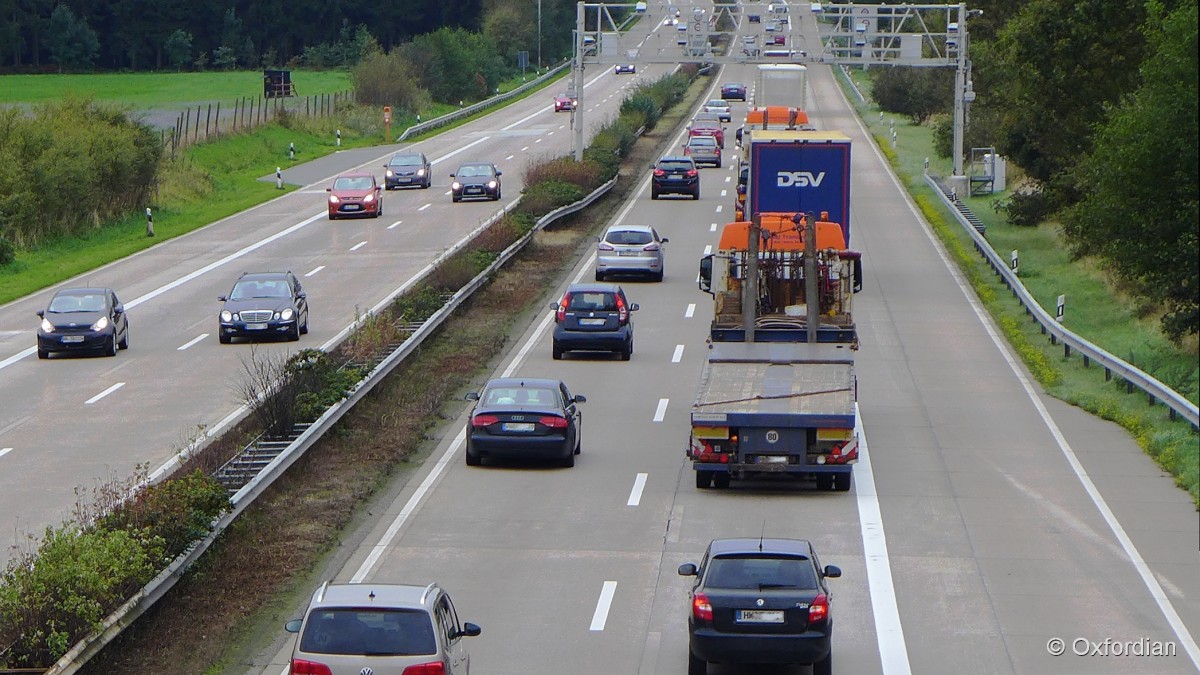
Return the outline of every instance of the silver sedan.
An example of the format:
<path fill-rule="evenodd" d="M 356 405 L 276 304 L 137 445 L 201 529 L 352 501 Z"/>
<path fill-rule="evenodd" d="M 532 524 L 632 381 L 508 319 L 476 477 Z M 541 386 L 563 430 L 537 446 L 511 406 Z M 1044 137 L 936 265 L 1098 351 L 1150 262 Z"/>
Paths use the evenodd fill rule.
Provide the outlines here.
<path fill-rule="evenodd" d="M 610 227 L 598 241 L 595 277 L 597 281 L 603 281 L 610 274 L 629 274 L 648 275 L 656 281 L 662 281 L 665 267 L 665 254 L 663 246 L 669 239 L 660 236 L 653 227 L 644 225 L 615 225 Z"/>

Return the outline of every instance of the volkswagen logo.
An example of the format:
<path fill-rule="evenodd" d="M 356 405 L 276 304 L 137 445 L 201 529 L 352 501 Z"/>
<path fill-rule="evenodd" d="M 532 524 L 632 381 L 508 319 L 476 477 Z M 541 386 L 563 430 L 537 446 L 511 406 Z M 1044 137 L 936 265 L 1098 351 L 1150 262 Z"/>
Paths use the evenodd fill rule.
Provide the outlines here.
<path fill-rule="evenodd" d="M 763 607 L 765 603 L 764 599 L 760 598 L 756 600 L 756 606 L 761 607 Z"/>
<path fill-rule="evenodd" d="M 373 669 L 369 667 L 365 667 L 360 670 L 360 675 L 374 675 Z"/>

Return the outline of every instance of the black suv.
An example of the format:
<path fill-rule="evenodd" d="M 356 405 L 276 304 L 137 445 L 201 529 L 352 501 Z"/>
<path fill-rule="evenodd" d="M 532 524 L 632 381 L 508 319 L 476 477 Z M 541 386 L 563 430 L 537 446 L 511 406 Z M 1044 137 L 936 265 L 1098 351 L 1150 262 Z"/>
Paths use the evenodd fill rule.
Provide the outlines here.
<path fill-rule="evenodd" d="M 689 675 L 706 675 L 708 662 L 752 664 L 812 664 L 813 675 L 830 675 L 832 665 L 831 647 L 832 617 L 830 612 L 831 598 L 825 579 L 841 577 L 841 570 L 833 565 L 821 567 L 811 544 L 806 540 L 753 538 L 713 539 L 699 566 L 690 562 L 679 566 L 678 573 L 683 576 L 696 576 L 696 581 L 691 593 L 691 616 L 689 620 Z"/>
<path fill-rule="evenodd" d="M 561 359 L 565 352 L 576 350 L 617 352 L 623 360 L 629 360 L 633 351 L 633 326 L 631 314 L 639 309 L 639 305 L 628 301 L 620 285 L 608 283 L 580 283 L 570 285 L 561 300 L 549 306 L 555 313 L 555 325 L 553 337 L 552 354 L 554 359 Z"/>
<path fill-rule="evenodd" d="M 651 190 L 651 199 L 658 199 L 661 194 L 682 194 L 691 195 L 694 200 L 698 200 L 700 196 L 699 174 L 696 163 L 689 157 L 668 156 L 661 158 L 653 167 L 653 172 Z"/>
<path fill-rule="evenodd" d="M 456 173 L 449 175 L 454 180 L 451 185 L 452 197 L 452 202 L 458 202 L 465 198 L 481 198 L 493 200 L 501 200 L 501 178 L 502 172 L 491 162 L 474 162 L 461 165 Z"/>
<path fill-rule="evenodd" d="M 416 186 L 423 189 L 431 187 L 431 163 L 423 153 L 399 152 L 394 155 L 384 167 L 386 171 L 385 176 L 385 189 L 389 190 L 401 187 Z"/>
<path fill-rule="evenodd" d="M 291 271 L 285 272 L 245 273 L 239 278 L 228 295 L 217 297 L 224 305 L 219 315 L 219 341 L 223 344 L 229 344 L 234 337 L 261 337 L 282 335 L 293 341 L 300 340 L 300 335 L 308 332 L 309 308 L 299 281 Z"/>

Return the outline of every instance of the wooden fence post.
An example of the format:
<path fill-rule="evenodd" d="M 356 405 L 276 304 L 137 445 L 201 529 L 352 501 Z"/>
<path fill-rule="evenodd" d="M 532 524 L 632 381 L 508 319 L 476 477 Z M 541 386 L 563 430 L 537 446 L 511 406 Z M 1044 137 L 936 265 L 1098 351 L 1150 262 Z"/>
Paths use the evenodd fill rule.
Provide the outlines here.
<path fill-rule="evenodd" d="M 207 109 L 205 126 L 206 128 L 206 141 L 210 134 L 210 126 L 212 115 L 212 107 L 211 103 L 209 103 Z"/>

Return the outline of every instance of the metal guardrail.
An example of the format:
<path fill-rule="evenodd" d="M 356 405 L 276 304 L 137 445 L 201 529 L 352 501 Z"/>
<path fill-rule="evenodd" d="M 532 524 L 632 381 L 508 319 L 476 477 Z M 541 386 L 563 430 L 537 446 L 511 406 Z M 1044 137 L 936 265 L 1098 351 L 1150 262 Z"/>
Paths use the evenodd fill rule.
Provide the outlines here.
<path fill-rule="evenodd" d="M 1189 421 L 1194 429 L 1200 429 L 1200 413 L 1197 406 L 1155 378 L 1065 328 L 1052 316 L 1041 307 L 975 225 L 978 220 L 954 192 L 942 186 L 933 175 L 926 173 L 925 180 L 940 196 L 944 204 L 953 211 L 957 220 L 971 237 L 977 249 L 1025 308 L 1027 314 L 1040 324 L 1043 335 L 1048 333 L 1052 344 L 1063 343 L 1065 356 L 1070 356 L 1072 349 L 1083 355 L 1085 367 L 1094 361 L 1104 367 L 1106 379 L 1110 379 L 1114 373 L 1127 383 L 1127 389 L 1137 388 L 1146 393 L 1151 404 L 1160 401 L 1169 407 L 1171 420 L 1178 415 Z"/>
<path fill-rule="evenodd" d="M 232 496 L 232 509 L 215 520 L 211 533 L 182 554 L 135 595 L 103 621 L 102 628 L 74 645 L 53 667 L 46 671 L 46 675 L 69 675 L 75 673 L 172 588 L 192 564 L 197 561 L 240 514 L 345 415 L 356 404 L 419 346 L 468 298 L 485 284 L 490 277 L 531 241 L 536 233 L 556 220 L 584 209 L 615 186 L 618 180 L 614 177 L 577 202 L 559 208 L 540 218 L 531 230 L 499 254 L 497 259 L 452 296 L 449 301 L 418 328 L 397 348 L 359 382 L 344 399 L 329 408 L 254 478 Z M 441 255 L 381 304 L 388 304 L 431 274 L 440 264 L 461 250 L 509 211 L 507 207 L 494 215 Z"/>
<path fill-rule="evenodd" d="M 409 127 L 396 139 L 397 143 L 405 141 L 411 136 L 451 123 L 459 119 L 473 115 L 492 106 L 500 104 L 548 81 L 570 65 L 569 61 L 547 71 L 542 75 L 508 92 L 491 97 L 461 109 Z"/>

